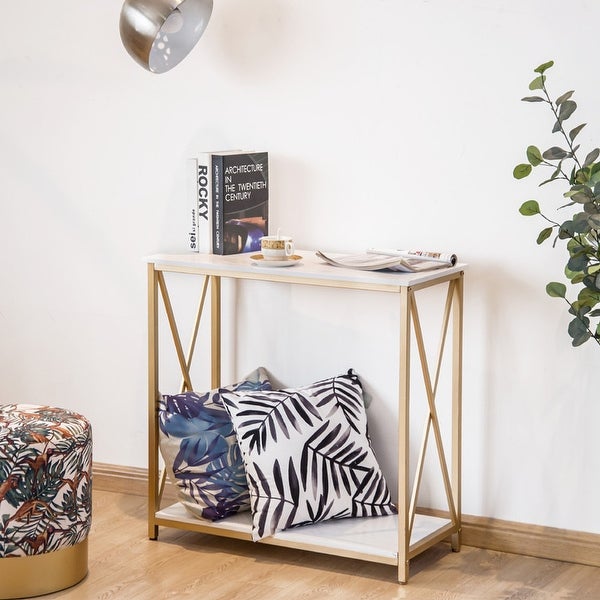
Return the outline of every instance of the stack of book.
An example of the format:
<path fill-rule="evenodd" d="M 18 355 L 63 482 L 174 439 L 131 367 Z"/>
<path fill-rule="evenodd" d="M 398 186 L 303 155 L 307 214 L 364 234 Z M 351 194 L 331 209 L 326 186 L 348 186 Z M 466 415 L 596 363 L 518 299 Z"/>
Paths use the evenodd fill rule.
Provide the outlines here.
<path fill-rule="evenodd" d="M 260 238 L 268 234 L 268 207 L 269 203 L 268 164 L 268 152 L 232 150 L 221 152 L 205 152 L 197 158 L 189 159 L 191 189 L 190 193 L 191 205 L 191 228 L 189 234 L 189 249 L 196 252 L 220 254 L 231 254 L 260 251 Z"/>

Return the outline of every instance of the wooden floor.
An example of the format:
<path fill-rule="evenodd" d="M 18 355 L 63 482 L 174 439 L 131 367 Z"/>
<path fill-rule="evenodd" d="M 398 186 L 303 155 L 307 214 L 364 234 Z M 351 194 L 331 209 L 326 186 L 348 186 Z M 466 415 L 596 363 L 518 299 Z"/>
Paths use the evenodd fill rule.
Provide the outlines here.
<path fill-rule="evenodd" d="M 458 553 L 452 553 L 447 544 L 441 544 L 413 560 L 411 566 L 411 579 L 407 585 L 398 585 L 394 567 L 203 535 L 162 528 L 158 542 L 146 538 L 145 497 L 94 490 L 93 528 L 90 537 L 89 574 L 84 581 L 70 589 L 42 597 L 48 600 L 111 600 L 151 600 L 192 598 L 200 600 L 392 600 L 401 599 L 424 600 L 508 600 L 551 599 L 600 600 L 600 569 L 465 547 Z"/>

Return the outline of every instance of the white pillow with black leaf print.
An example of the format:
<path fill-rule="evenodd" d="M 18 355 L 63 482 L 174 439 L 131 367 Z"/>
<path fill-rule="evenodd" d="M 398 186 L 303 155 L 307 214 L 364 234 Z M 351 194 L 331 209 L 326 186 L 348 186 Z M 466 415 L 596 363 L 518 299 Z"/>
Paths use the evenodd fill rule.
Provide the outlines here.
<path fill-rule="evenodd" d="M 231 417 L 243 458 L 251 497 L 252 535 L 255 541 L 288 528 L 333 519 L 389 515 L 396 513 L 387 484 L 373 452 L 367 432 L 367 422 L 360 381 L 353 371 L 343 375 L 314 383 L 303 388 L 274 391 L 239 392 L 221 391 L 221 399 Z"/>

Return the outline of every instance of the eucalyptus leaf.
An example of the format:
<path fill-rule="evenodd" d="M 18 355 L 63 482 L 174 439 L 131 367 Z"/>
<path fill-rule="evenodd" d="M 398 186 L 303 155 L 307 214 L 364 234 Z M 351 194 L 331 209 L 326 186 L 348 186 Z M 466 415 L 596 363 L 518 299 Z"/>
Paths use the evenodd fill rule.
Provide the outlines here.
<path fill-rule="evenodd" d="M 567 268 L 573 272 L 577 273 L 578 272 L 582 272 L 586 269 L 588 262 L 587 258 L 583 255 L 579 255 L 570 258 L 567 264 Z"/>
<path fill-rule="evenodd" d="M 589 275 L 585 276 L 582 282 L 586 287 L 594 291 L 600 292 L 600 274 L 596 275 Z"/>
<path fill-rule="evenodd" d="M 528 102 L 546 102 L 546 101 L 543 97 L 537 96 L 530 96 L 526 97 L 522 97 L 521 101 Z"/>
<path fill-rule="evenodd" d="M 583 168 L 573 172 L 575 172 L 575 178 L 571 178 L 574 179 L 574 183 L 582 185 L 586 184 L 589 180 L 589 176 L 587 172 L 587 170 Z"/>
<path fill-rule="evenodd" d="M 576 203 L 574 202 L 569 202 L 569 203 L 562 205 L 559 208 L 559 210 L 565 208 L 567 208 L 574 205 Z"/>
<path fill-rule="evenodd" d="M 536 240 L 538 245 L 541 244 L 552 235 L 553 227 L 549 227 L 544 229 L 543 229 L 538 236 L 537 240 Z"/>
<path fill-rule="evenodd" d="M 560 147 L 554 146 L 545 151 L 542 155 L 544 159 L 549 160 L 557 160 L 565 158 L 570 154 Z"/>
<path fill-rule="evenodd" d="M 569 240 L 567 244 L 567 248 L 571 256 L 585 250 L 586 247 L 582 244 L 580 240 L 574 238 L 574 239 Z"/>
<path fill-rule="evenodd" d="M 587 155 L 582 167 L 586 167 L 590 165 L 596 161 L 596 160 L 600 155 L 600 149 L 596 148 L 593 150 Z"/>
<path fill-rule="evenodd" d="M 529 161 L 532 166 L 537 166 L 543 162 L 543 159 L 540 150 L 535 146 L 532 145 L 527 148 L 526 154 Z"/>
<path fill-rule="evenodd" d="M 523 203 L 520 208 L 519 211 L 522 215 L 526 216 L 530 216 L 535 215 L 540 213 L 539 205 L 537 201 L 533 200 L 530 200 Z"/>
<path fill-rule="evenodd" d="M 573 338 L 572 342 L 573 346 L 578 346 L 582 344 L 590 338 L 591 334 L 588 328 L 589 324 L 589 319 L 585 318 L 577 317 L 569 323 L 568 329 L 569 335 Z"/>
<path fill-rule="evenodd" d="M 591 338 L 591 334 L 589 331 L 585 331 L 584 333 L 579 336 L 573 338 L 572 344 L 575 348 L 576 347 L 580 346 Z"/>
<path fill-rule="evenodd" d="M 600 302 L 600 293 L 590 290 L 587 288 L 583 288 L 578 295 L 578 301 L 583 308 L 582 310 L 582 314 L 585 314 L 589 312 L 591 308 Z"/>
<path fill-rule="evenodd" d="M 536 68 L 535 67 L 534 72 L 536 72 L 542 74 L 548 69 L 554 65 L 554 61 L 550 60 L 540 65 Z"/>
<path fill-rule="evenodd" d="M 591 308 L 588 304 L 582 304 L 580 301 L 579 306 L 579 307 L 576 314 L 583 322 L 586 326 L 589 326 L 590 322 L 589 317 L 585 316 L 590 312 Z"/>
<path fill-rule="evenodd" d="M 549 179 L 547 179 L 543 181 L 539 184 L 540 187 L 545 185 L 556 180 L 556 176 L 554 176 Z"/>
<path fill-rule="evenodd" d="M 589 215 L 583 212 L 575 214 L 572 220 L 573 226 L 573 233 L 586 233 L 590 228 L 589 219 Z"/>
<path fill-rule="evenodd" d="M 568 330 L 570 335 L 574 338 L 579 338 L 589 332 L 588 332 L 586 323 L 581 318 L 577 317 L 569 323 Z"/>
<path fill-rule="evenodd" d="M 564 159 L 561 159 L 557 165 L 555 170 L 551 176 L 551 179 L 555 179 L 559 177 L 564 177 L 564 174 L 562 170 L 563 163 Z"/>
<path fill-rule="evenodd" d="M 563 194 L 566 197 L 571 197 L 577 194 L 583 194 L 589 199 L 593 198 L 593 192 L 590 188 L 585 185 L 573 185 L 570 190 L 569 190 Z"/>
<path fill-rule="evenodd" d="M 569 133 L 569 137 L 571 141 L 572 142 L 573 142 L 575 138 L 581 131 L 584 127 L 585 127 L 586 123 L 584 123 L 572 129 Z"/>
<path fill-rule="evenodd" d="M 567 239 L 572 238 L 574 234 L 573 229 L 573 221 L 566 221 L 560 225 L 558 232 L 559 239 L 563 240 Z"/>
<path fill-rule="evenodd" d="M 523 163 L 516 166 L 513 170 L 513 177 L 517 179 L 521 179 L 527 177 L 531 173 L 532 169 L 532 165 Z"/>
<path fill-rule="evenodd" d="M 565 298 L 566 296 L 566 287 L 564 284 L 557 282 L 551 282 L 547 284 L 546 289 L 547 294 L 552 297 L 556 297 Z"/>
<path fill-rule="evenodd" d="M 577 193 L 570 197 L 573 201 L 574 202 L 584 204 L 588 202 L 589 200 L 588 196 L 580 192 Z"/>
<path fill-rule="evenodd" d="M 597 213 L 588 215 L 588 221 L 591 227 L 595 229 L 600 229 L 600 213 L 596 212 Z"/>
<path fill-rule="evenodd" d="M 573 96 L 574 90 L 572 90 L 565 93 L 555 100 L 555 104 L 558 105 L 562 104 L 564 102 Z"/>
<path fill-rule="evenodd" d="M 559 119 L 561 123 L 569 118 L 577 108 L 577 104 L 572 100 L 568 100 L 560 105 L 559 114 Z"/>
<path fill-rule="evenodd" d="M 587 168 L 590 172 L 590 176 L 589 180 L 587 184 L 592 192 L 592 196 L 596 196 L 595 200 L 600 200 L 597 193 L 593 191 L 596 189 L 598 189 L 597 186 L 600 181 L 600 172 L 594 168 L 600 164 L 600 163 L 596 162 Z"/>
<path fill-rule="evenodd" d="M 539 89 L 543 89 L 544 87 L 545 78 L 542 74 L 540 76 L 531 81 L 529 85 L 529 89 L 532 91 Z"/>

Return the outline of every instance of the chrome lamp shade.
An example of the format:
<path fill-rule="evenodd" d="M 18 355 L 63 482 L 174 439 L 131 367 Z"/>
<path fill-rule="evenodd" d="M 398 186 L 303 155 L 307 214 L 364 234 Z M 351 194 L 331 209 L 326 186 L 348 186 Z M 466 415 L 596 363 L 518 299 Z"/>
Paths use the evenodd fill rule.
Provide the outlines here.
<path fill-rule="evenodd" d="M 164 73 L 182 61 L 192 49 L 204 32 L 212 12 L 213 0 L 125 0 L 121 11 L 120 22 L 120 33 L 123 44 L 130 55 L 146 69 L 154 73 Z"/>

